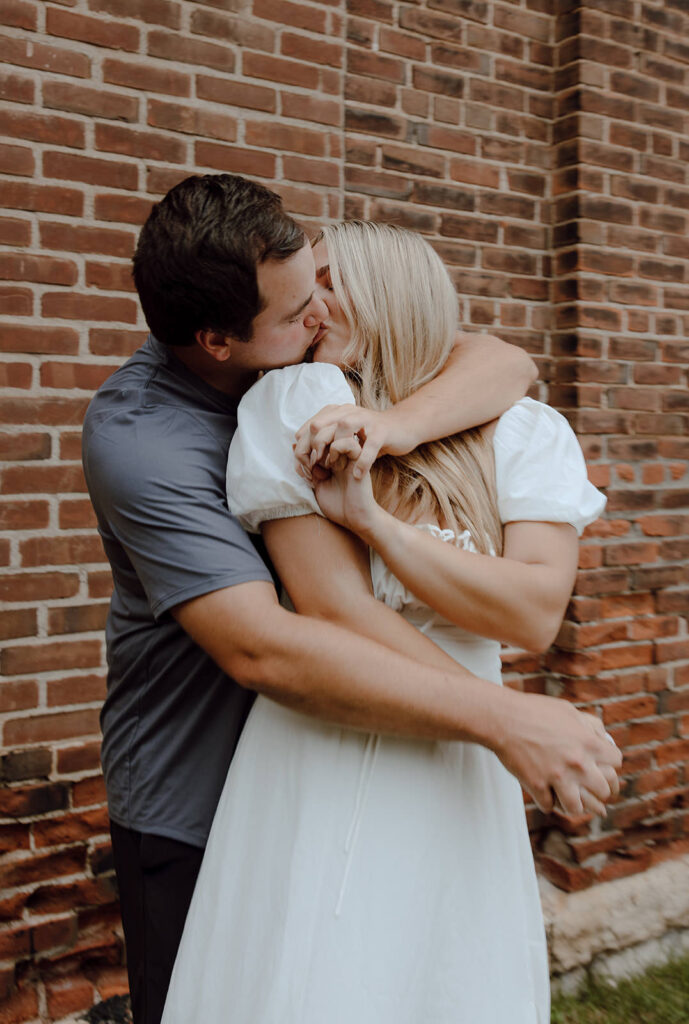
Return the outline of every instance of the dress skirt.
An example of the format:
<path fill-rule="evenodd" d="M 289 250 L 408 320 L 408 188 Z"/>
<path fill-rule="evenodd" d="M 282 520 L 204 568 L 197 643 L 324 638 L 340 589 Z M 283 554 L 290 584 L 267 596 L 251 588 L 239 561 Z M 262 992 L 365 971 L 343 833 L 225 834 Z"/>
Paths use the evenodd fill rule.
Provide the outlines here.
<path fill-rule="evenodd" d="M 188 916 L 167 1000 L 162 1024 L 549 1024 L 548 966 L 540 903 L 520 786 L 491 751 L 471 743 L 414 741 L 360 733 L 329 726 L 258 696 L 247 723 L 221 797 Z M 423 630 L 470 670 L 499 684 L 497 644 L 468 637 L 451 627 Z"/>

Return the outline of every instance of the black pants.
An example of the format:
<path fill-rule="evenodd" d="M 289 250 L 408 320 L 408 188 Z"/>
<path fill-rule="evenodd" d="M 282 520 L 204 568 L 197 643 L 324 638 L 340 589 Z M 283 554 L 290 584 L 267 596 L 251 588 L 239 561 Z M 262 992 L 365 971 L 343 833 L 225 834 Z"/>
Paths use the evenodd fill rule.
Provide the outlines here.
<path fill-rule="evenodd" d="M 127 964 L 134 1024 L 160 1024 L 166 996 L 176 955 L 203 854 L 202 849 L 165 837 L 128 830 L 111 821 L 110 825 L 127 953 Z"/>

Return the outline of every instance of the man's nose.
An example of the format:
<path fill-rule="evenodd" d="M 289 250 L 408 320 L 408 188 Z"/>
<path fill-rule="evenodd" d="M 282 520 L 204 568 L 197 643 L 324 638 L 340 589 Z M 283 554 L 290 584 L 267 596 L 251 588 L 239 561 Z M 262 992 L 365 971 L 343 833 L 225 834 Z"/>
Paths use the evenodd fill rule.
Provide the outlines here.
<path fill-rule="evenodd" d="M 308 308 L 307 314 L 304 319 L 304 325 L 309 328 L 315 327 L 326 319 L 328 314 L 328 307 L 323 299 L 314 293 L 312 301 Z"/>

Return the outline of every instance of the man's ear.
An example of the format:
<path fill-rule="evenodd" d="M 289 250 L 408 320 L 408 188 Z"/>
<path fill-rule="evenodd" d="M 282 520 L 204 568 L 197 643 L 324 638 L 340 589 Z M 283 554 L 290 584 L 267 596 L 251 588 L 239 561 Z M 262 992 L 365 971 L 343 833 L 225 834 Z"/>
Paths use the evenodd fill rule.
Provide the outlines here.
<path fill-rule="evenodd" d="M 210 357 L 219 362 L 227 361 L 231 357 L 232 337 L 209 329 L 201 329 L 195 332 L 195 339 L 200 346 Z"/>

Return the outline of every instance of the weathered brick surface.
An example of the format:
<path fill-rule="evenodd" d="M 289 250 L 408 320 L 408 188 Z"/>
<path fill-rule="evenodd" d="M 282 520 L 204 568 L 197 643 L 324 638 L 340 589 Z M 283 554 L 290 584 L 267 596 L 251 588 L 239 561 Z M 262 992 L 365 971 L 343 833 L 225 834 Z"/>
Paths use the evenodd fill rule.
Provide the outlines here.
<path fill-rule="evenodd" d="M 461 0 L 406 3 L 401 0 L 252 0 L 229 4 L 189 0 L 15 0 L 2 4 L 0 191 L 0 611 L 2 745 L 0 809 L 5 895 L 0 906 L 0 1019 L 56 1020 L 126 988 L 98 760 L 98 710 L 104 687 L 103 617 L 112 585 L 86 497 L 79 461 L 79 427 L 90 393 L 144 340 L 146 330 L 130 286 L 129 262 L 138 227 L 159 195 L 194 170 L 228 170 L 260 177 L 281 192 L 289 209 L 311 226 L 342 215 L 392 221 L 424 232 L 446 261 L 458 288 L 463 323 L 499 334 L 532 352 L 542 372 L 537 394 L 565 412 L 580 435 L 593 481 L 609 495 L 608 512 L 584 536 L 576 591 L 557 643 L 545 658 L 507 653 L 508 681 L 529 690 L 556 692 L 600 715 L 626 753 L 622 798 L 602 826 L 548 819 L 526 806 L 541 869 L 558 885 L 573 889 L 639 870 L 689 843 L 686 814 L 689 752 L 689 642 L 686 629 L 689 544 L 688 424 L 689 218 L 689 13 L 682 3 L 653 0 Z"/>

